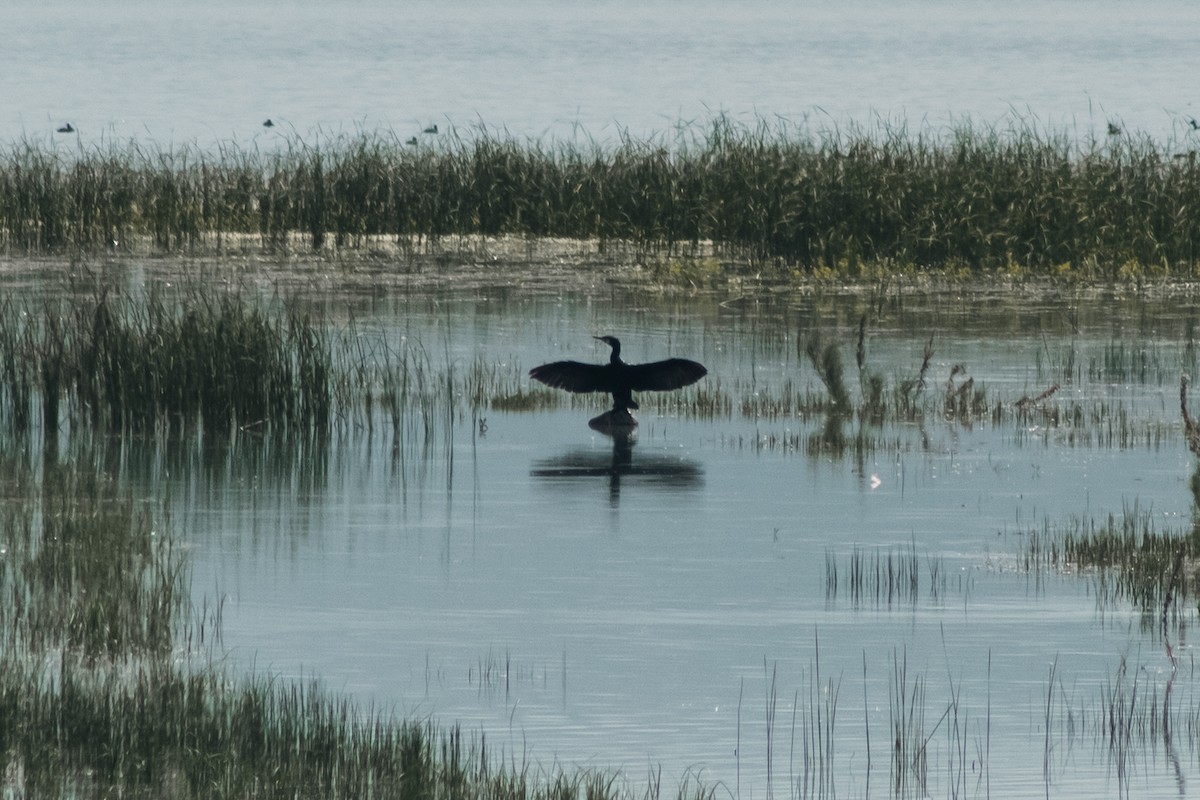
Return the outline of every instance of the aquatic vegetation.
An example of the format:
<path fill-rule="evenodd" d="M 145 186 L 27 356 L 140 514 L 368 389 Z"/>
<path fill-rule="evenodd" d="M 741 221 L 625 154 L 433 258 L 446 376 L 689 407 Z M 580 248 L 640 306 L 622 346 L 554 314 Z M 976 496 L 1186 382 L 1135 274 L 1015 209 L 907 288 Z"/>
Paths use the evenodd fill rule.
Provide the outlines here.
<path fill-rule="evenodd" d="M 489 413 L 527 413 L 552 408 L 603 409 L 604 398 L 539 389 L 513 359 L 496 360 L 481 352 L 464 363 L 414 337 L 363 328 L 353 317 L 339 326 L 328 321 L 329 306 L 256 295 L 247 290 L 202 291 L 186 282 L 169 290 L 152 282 L 145 290 L 121 291 L 110 285 L 66 286 L 51 299 L 4 298 L 0 323 L 0 421 L 11 434 L 45 440 L 107 433 L 176 436 L 198 434 L 205 438 L 272 437 L 280 444 L 312 440 L 297 446 L 315 457 L 326 437 L 352 429 L 389 431 L 397 445 L 438 443 L 449 453 L 456 428 L 478 431 Z M 784 375 L 745 378 L 714 373 L 698 384 L 670 393 L 646 393 L 639 397 L 645 413 L 697 420 L 750 420 L 760 427 L 754 437 L 738 434 L 741 446 L 863 461 L 874 453 L 938 448 L 935 432 L 984 426 L 1005 428 L 1014 445 L 1050 441 L 1069 447 L 1163 447 L 1181 436 L 1180 426 L 1153 404 L 1142 409 L 1134 400 L 1063 391 L 1061 382 L 1002 396 L 973 377 L 966 363 L 940 361 L 931 337 L 916 362 L 875 368 L 867 348 L 868 319 L 862 316 L 853 339 L 815 328 L 781 345 L 796 357 Z M 1160 367 L 1130 382 L 1171 383 L 1178 379 L 1167 367 L 1178 355 L 1163 346 L 1155 357 Z M 1105 344 L 1100 350 L 1074 346 L 1081 364 L 1097 352 L 1120 352 Z M 1103 385 L 1110 379 L 1079 374 L 1076 385 Z M 842 362 L 853 351 L 854 367 Z"/>
<path fill-rule="evenodd" d="M 1111 514 L 1099 520 L 1077 517 L 1054 525 L 1047 520 L 1042 526 L 1025 531 L 1026 547 L 1021 559 L 1024 570 L 1052 570 L 1093 576 L 1098 585 L 1098 596 L 1108 602 L 1122 601 L 1131 603 L 1144 614 L 1146 620 L 1157 620 L 1165 630 L 1169 622 L 1179 625 L 1195 607 L 1200 596 L 1200 527 L 1193 524 L 1176 529 L 1160 526 L 1154 515 L 1133 503 L 1120 515 Z"/>
<path fill-rule="evenodd" d="M 909 133 L 905 128 L 821 134 L 765 121 L 747 128 L 717 117 L 707 130 L 681 129 L 670 139 L 626 140 L 611 148 L 517 141 L 479 130 L 440 137 L 437 145 L 410 147 L 395 136 L 370 134 L 308 142 L 292 138 L 277 152 L 247 151 L 228 144 L 212 154 L 184 146 L 155 151 L 136 144 L 72 151 L 30 142 L 15 143 L 0 155 L 0 247 L 13 252 L 124 251 L 147 239 L 157 250 L 241 249 L 237 236 L 255 235 L 262 250 L 369 250 L 384 241 L 409 254 L 458 235 L 551 237 L 599 241 L 601 250 L 651 262 L 655 279 L 704 286 L 739 263 L 781 264 L 782 270 L 859 279 L 925 267 L 961 275 L 981 270 L 1013 276 L 1098 277 L 1138 282 L 1153 275 L 1194 273 L 1200 213 L 1191 197 L 1200 169 L 1194 157 L 1177 158 L 1171 147 L 1133 136 L 1110 137 L 1079 150 L 1063 138 L 1028 129 Z"/>
<path fill-rule="evenodd" d="M 832 406 L 832 412 L 847 412 L 851 406 L 849 391 L 845 384 L 843 366 L 836 342 L 823 343 L 818 333 L 813 333 L 804 345 L 804 353 L 810 361 L 816 373 L 829 395 Z"/>
<path fill-rule="evenodd" d="M 91 466 L 105 458 L 80 452 L 67 463 L 44 463 L 41 473 L 19 458 L 0 459 L 5 498 L 0 504 L 0 584 L 22 603 L 0 605 L 0 719 L 17 723 L 0 725 L 5 788 L 27 796 L 280 797 L 318 790 L 327 797 L 502 797 L 518 800 L 587 796 L 616 800 L 662 796 L 661 776 L 653 774 L 645 787 L 598 769 L 541 768 L 489 747 L 488 740 L 430 722 L 402 720 L 327 690 L 317 683 L 227 673 L 221 665 L 220 606 L 196 608 L 189 600 L 187 563 L 172 540 L 169 513 L 123 494 Z M 966 796 L 968 783 L 989 767 L 984 737 L 991 728 L 979 696 L 969 697 L 952 675 L 944 697 L 930 687 L 940 685 L 909 665 L 907 652 L 893 650 L 885 705 L 868 695 L 868 669 L 864 653 L 863 732 L 847 723 L 844 674 L 824 674 L 819 649 L 809 672 L 808 687 L 792 697 L 790 732 L 775 675 L 764 663 L 767 779 L 782 772 L 775 751 L 787 743 L 789 797 L 829 797 L 841 794 L 848 769 L 862 776 L 861 748 L 874 753 L 879 772 L 866 774 L 900 797 L 926 796 L 943 788 L 952 796 Z M 1142 747 L 1175 732 L 1174 746 L 1193 748 L 1200 728 L 1194 698 L 1170 693 L 1169 685 L 1123 665 L 1096 691 L 1065 693 L 1053 671 L 1047 682 L 1047 753 L 1077 742 L 1094 742 L 1124 777 L 1135 768 Z M 890 552 L 855 550 L 845 569 L 827 559 L 827 577 L 846 574 L 852 603 L 909 607 L 919 596 L 944 597 L 947 580 L 938 559 L 919 559 L 915 545 Z M 481 693 L 508 693 L 511 681 L 546 681 L 545 672 L 515 665 L 509 653 L 490 650 L 467 671 L 466 680 Z M 715 788 L 688 775 L 675 796 L 712 800 Z M 886 708 L 887 724 L 872 725 L 871 706 Z M 1147 516 L 1131 508 L 1131 520 Z"/>
<path fill-rule="evenodd" d="M 396 437 L 432 436 L 466 413 L 474 419 L 494 402 L 499 409 L 525 394 L 520 373 L 477 360 L 464 370 L 427 352 L 419 343 L 390 344 L 384 335 L 366 336 L 352 326 L 340 331 L 298 304 L 257 299 L 236 290 L 219 292 L 185 289 L 171 294 L 153 289 L 143 294 L 123 293 L 106 285 L 51 301 L 22 303 L 8 296 L 0 320 L 0 419 L 13 434 L 40 432 L 45 439 L 92 430 L 166 434 L 201 431 L 207 436 L 250 435 L 326 436 L 337 426 L 361 424 L 369 428 L 387 419 Z"/>
<path fill-rule="evenodd" d="M 71 430 L 94 425 L 112 431 L 142 431 L 200 424 L 209 431 L 266 427 L 324 429 L 330 418 L 330 350 L 321 327 L 297 311 L 271 313 L 233 293 L 192 292 L 170 302 L 156 291 L 135 299 L 101 286 L 96 292 L 25 309 L 11 305 L 0 330 L 0 417 L 16 431 L 28 430 L 32 421 L 31 404 L 40 404 L 41 429 L 46 437 L 55 437 L 64 424 Z"/>
<path fill-rule="evenodd" d="M 837 557 L 828 551 L 825 560 L 825 602 L 832 604 L 838 601 L 839 593 L 847 594 L 852 608 L 890 608 L 898 606 L 915 607 L 925 595 L 933 603 L 940 602 L 950 586 L 942 559 L 930 556 L 926 558 L 926 574 L 924 578 L 915 543 L 908 547 L 882 552 L 879 548 L 868 554 L 856 546 L 843 566 L 839 567 Z M 965 592 L 961 577 L 956 588 Z"/>
<path fill-rule="evenodd" d="M 493 320 L 480 319 L 475 346 L 413 322 L 404 334 L 344 312 L 339 300 L 285 300 L 236 288 L 192 304 L 189 286 L 168 294 L 151 288 L 6 297 L 0 335 L 5 458 L 27 458 L 32 468 L 1 466 L 0 587 L 20 600 L 0 606 L 0 631 L 0 720 L 0 758 L 0 790 L 23 796 L 432 796 L 654 798 L 670 793 L 652 767 L 649 787 L 599 769 L 544 771 L 468 732 L 397 718 L 313 684 L 227 671 L 220 664 L 220 609 L 187 605 L 185 551 L 171 543 L 168 511 L 114 487 L 205 486 L 209 503 L 247 506 L 222 513 L 220 536 L 301 549 L 317 528 L 328 532 L 328 497 L 357 506 L 356 474 L 378 478 L 399 509 L 407 470 L 426 468 L 467 439 L 490 457 L 540 451 L 546 442 L 513 444 L 513 432 L 543 422 L 505 418 L 522 410 L 563 407 L 570 397 L 532 391 L 519 359 L 496 357 Z M 649 408 L 669 416 L 648 426 L 663 440 L 701 439 L 699 447 L 778 451 L 760 460 L 781 474 L 782 498 L 805 510 L 831 485 L 886 508 L 912 468 L 979 465 L 977 441 L 1017 461 L 1043 461 L 1037 450 L 1071 446 L 1164 448 L 1162 461 L 1182 457 L 1193 428 L 1178 370 L 1188 351 L 1166 335 L 1112 387 L 1123 358 L 1114 338 L 1080 335 L 1061 362 L 1052 338 L 1044 372 L 1030 358 L 980 360 L 980 348 L 926 337 L 935 327 L 922 324 L 885 358 L 870 352 L 870 320 L 856 309 L 819 326 L 816 363 L 790 324 L 755 340 L 757 362 L 712 346 L 730 327 L 685 336 L 730 369 Z M 763 764 L 756 739 L 765 725 L 768 795 L 806 797 L 886 792 L 894 796 L 981 795 L 993 727 L 981 691 L 983 654 L 974 641 L 950 646 L 955 663 L 975 661 L 966 678 L 926 673 L 927 641 L 912 666 L 898 647 L 863 636 L 862 714 L 847 713 L 846 641 L 852 674 L 858 643 L 840 638 L 835 669 L 816 660 L 792 698 L 789 746 L 786 698 L 764 660 L 767 705 L 738 718 L 739 787 L 760 794 Z M 1020 753 L 1045 742 L 1047 786 L 1058 776 L 1057 763 L 1082 741 L 1123 780 L 1132 773 L 1162 781 L 1163 770 L 1137 762 L 1150 749 L 1195 761 L 1197 704 L 1183 661 L 1174 694 L 1154 667 L 1132 662 L 1084 686 L 1051 670 L 1042 728 L 1035 678 L 1030 717 L 1004 729 Z M 917 550 L 862 546 L 826 557 L 827 615 L 813 623 L 811 594 L 782 595 L 783 633 L 762 646 L 804 652 L 793 631 L 849 621 L 853 635 L 871 625 L 950 620 L 946 593 L 972 586 Z M 1193 556 L 1177 547 L 1190 528 L 1148 517 L 1134 528 L 1126 560 L 1119 541 L 1092 535 L 1106 520 L 1086 521 L 1070 555 L 1030 571 L 1078 571 L 1121 621 L 1132 600 L 1156 631 L 1162 615 L 1190 622 L 1196 602 Z M 202 362 L 253 394 L 262 387 L 209 351 L 221 349 L 271 364 L 279 346 L 295 377 L 290 386 L 323 385 L 329 411 L 322 427 L 309 415 L 257 417 L 240 398 L 206 401 L 151 391 L 158 375 L 188 374 L 193 388 L 229 386 L 177 362 Z M 548 673 L 481 642 L 487 653 L 454 672 L 487 704 L 525 702 Z M 686 486 L 691 500 L 705 491 L 702 456 L 625 495 L 624 505 Z M 79 403 L 79 353 L 99 352 L 112 362 L 90 373 L 116 375 L 116 392 Z M 874 523 L 813 526 L 802 509 L 794 523 L 809 536 L 873 536 Z M 955 504 L 943 517 L 963 532 L 965 559 L 976 552 L 969 540 L 994 539 Z M 785 571 L 814 578 L 810 554 L 772 543 Z M 1155 589 L 1143 599 L 1116 579 L 1128 560 Z M 676 796 L 708 800 L 728 790 L 686 777 Z M 88 349 L 96 321 L 137 345 L 137 353 L 116 343 Z M 589 464 L 614 485 L 618 454 L 600 446 Z M 844 402 L 837 404 L 817 369 L 826 364 L 840 371 Z M 750 519 L 730 525 L 739 550 L 758 546 Z M 1044 547 L 1067 552 L 1057 534 L 1073 529 L 1048 522 Z M 181 344 L 175 326 L 196 308 L 198 329 Z M 472 507 L 470 522 L 486 539 L 491 518 Z M 1108 352 L 1114 366 L 1092 376 L 1085 366 Z M 413 513 L 385 533 L 391 548 L 397 527 L 429 520 Z M 460 484 L 488 487 L 467 465 Z M 1007 694 L 1007 724 L 1025 709 Z M 798 478 L 809 470 L 822 478 L 811 492 Z M 309 360 L 291 325 L 320 353 Z M 780 451 L 813 459 L 811 465 L 776 457 Z M 883 492 L 871 493 L 875 470 L 885 478 Z M 991 452 L 976 476 L 990 480 Z M 1167 541 L 1145 547 L 1146 529 Z M 900 482 L 880 470 L 894 460 Z M 1177 382 L 1184 424 L 1174 415 Z M 891 319 L 876 345 L 898 329 Z M 59 434 L 38 436 L 51 419 Z M 1037 765 L 1013 778 L 1027 784 Z M 297 371 L 306 358 L 322 370 Z"/>

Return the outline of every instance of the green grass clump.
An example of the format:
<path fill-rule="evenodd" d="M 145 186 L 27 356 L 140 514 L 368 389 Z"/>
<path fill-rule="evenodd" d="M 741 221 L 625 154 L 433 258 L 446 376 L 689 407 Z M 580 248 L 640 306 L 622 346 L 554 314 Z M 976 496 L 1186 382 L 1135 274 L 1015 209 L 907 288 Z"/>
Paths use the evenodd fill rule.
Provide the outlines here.
<path fill-rule="evenodd" d="M 1096 575 L 1101 583 L 1099 596 L 1105 600 L 1130 602 L 1150 619 L 1155 618 L 1165 627 L 1169 620 L 1179 621 L 1187 607 L 1194 607 L 1200 597 L 1200 525 L 1191 525 L 1179 530 L 1161 529 L 1152 515 L 1135 505 L 1118 514 L 1099 520 L 1076 518 L 1053 528 L 1048 522 L 1042 529 L 1029 530 L 1023 561 L 1025 568 L 1031 570 L 1045 568 Z"/>
<path fill-rule="evenodd" d="M 327 427 L 331 410 L 331 351 L 323 330 L 298 311 L 271 312 L 232 293 L 191 292 L 171 302 L 153 291 L 144 297 L 123 296 L 104 286 L 92 294 L 20 308 L 11 299 L 0 323 L 0 417 L 14 432 L 26 431 L 39 417 L 46 437 L 55 437 L 61 427 L 141 431 L 201 424 L 209 431 L 227 431 L 235 425 L 320 430 Z"/>
<path fill-rule="evenodd" d="M 706 130 L 682 128 L 671 139 L 623 140 L 611 146 L 516 141 L 482 130 L 445 137 L 438 146 L 409 146 L 392 135 L 368 134 L 308 142 L 293 138 L 271 152 L 224 146 L 214 153 L 186 146 L 161 151 L 108 145 L 71 152 L 25 140 L 0 153 L 0 247 L 18 253 L 124 248 L 143 238 L 164 251 L 228 245 L 229 234 L 256 235 L 266 251 L 286 248 L 300 235 L 313 250 L 363 248 L 382 238 L 408 248 L 458 235 L 556 237 L 631 244 L 637 256 L 665 265 L 655 274 L 695 283 L 710 283 L 719 264 L 747 260 L 851 277 L 921 268 L 1139 280 L 1149 275 L 1195 273 L 1200 237 L 1200 205 L 1193 201 L 1200 170 L 1195 153 L 1127 134 L 1081 145 L 1031 129 L 975 129 L 912 133 L 905 129 L 824 133 L 764 122 L 748 128 L 717 117 Z M 722 259 L 716 262 L 701 247 L 711 245 Z M 700 258 L 686 268 L 680 255 Z"/>

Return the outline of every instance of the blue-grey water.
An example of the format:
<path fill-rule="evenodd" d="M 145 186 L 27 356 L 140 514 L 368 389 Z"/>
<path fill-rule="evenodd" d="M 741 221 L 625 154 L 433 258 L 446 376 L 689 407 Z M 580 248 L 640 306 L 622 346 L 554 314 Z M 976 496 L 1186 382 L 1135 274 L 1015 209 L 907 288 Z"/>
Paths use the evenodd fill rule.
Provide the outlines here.
<path fill-rule="evenodd" d="M 723 113 L 748 124 L 777 118 L 822 129 L 888 124 L 938 128 L 963 122 L 1061 129 L 1081 139 L 1106 136 L 1107 122 L 1163 140 L 1192 140 L 1190 119 L 1200 115 L 1194 77 L 1200 70 L 1194 32 L 1200 29 L 1200 7 L 1189 1 L 1053 0 L 883 2 L 879 0 L 749 0 L 745 2 L 600 0 L 584 4 L 562 0 L 264 0 L 260 2 L 72 2 L 61 0 L 10 0 L 5 6 L 0 66 L 0 141 L 46 137 L 69 121 L 84 144 L 135 139 L 157 145 L 255 140 L 267 147 L 281 136 L 388 130 L 404 138 L 437 123 L 442 134 L 482 125 L 518 136 L 570 138 L 578 133 L 610 142 L 625 129 L 641 137 Z"/>
<path fill-rule="evenodd" d="M 292 264 L 291 302 L 314 303 L 331 327 L 337 351 L 403 354 L 436 398 L 426 428 L 419 402 L 410 404 L 399 432 L 384 415 L 342 417 L 326 446 L 248 432 L 204 445 L 137 439 L 115 444 L 105 467 L 133 492 L 165 501 L 172 535 L 188 553 L 197 604 L 220 609 L 223 637 L 215 653 L 230 670 L 320 682 L 361 705 L 485 735 L 490 753 L 539 768 L 585 766 L 614 772 L 638 794 L 659 770 L 667 791 L 692 774 L 738 797 L 879 796 L 903 782 L 901 796 L 1186 796 L 1200 777 L 1193 603 L 1184 603 L 1164 632 L 1155 606 L 1144 615 L 1103 576 L 1024 563 L 1031 537 L 1128 518 L 1165 535 L 1187 536 L 1197 512 L 1196 460 L 1185 443 L 1179 406 L 1180 375 L 1200 373 L 1194 337 L 1200 304 L 1194 291 L 1082 290 L 1049 287 L 788 291 L 753 288 L 699 292 L 576 281 L 568 288 L 521 288 L 519 270 L 468 284 L 413 287 L 408 276 L 320 265 L 320 274 Z M 482 366 L 494 398 L 529 386 L 527 369 L 547 359 L 603 360 L 608 350 L 591 335 L 619 333 L 629 360 L 691 356 L 711 371 L 678 405 L 658 406 L 644 395 L 637 438 L 625 448 L 585 424 L 604 401 L 511 412 L 438 393 Z M 889 393 L 918 376 L 927 344 L 933 351 L 912 421 L 830 420 L 777 407 L 789 396 L 825 393 L 802 345 L 815 332 L 838 345 L 853 400 L 863 396 L 854 365 L 859 321 L 866 316 L 865 370 L 881 376 Z M 165 290 L 181 282 L 174 261 L 129 256 L 106 266 L 108 275 Z M 6 297 L 33 296 L 51 264 L 7 262 L 0 274 Z M 986 394 L 988 411 L 963 417 L 943 414 L 945 392 L 969 379 Z M 244 263 L 221 270 L 247 293 L 259 286 L 272 297 L 278 276 Z M 923 749 L 922 770 L 892 758 L 896 738 Z M 866 591 L 856 599 L 850 583 L 854 557 L 866 566 Z M 1110 737 L 1111 712 L 1126 713 L 1132 725 Z M 1013 407 L 1058 384 L 1023 417 Z M 730 401 L 698 414 L 707 393 Z"/>
<path fill-rule="evenodd" d="M 291 678 L 318 676 L 331 688 L 404 714 L 485 732 L 490 746 L 521 760 L 616 769 L 636 788 L 654 768 L 672 783 L 692 771 L 747 797 L 800 793 L 806 738 L 833 701 L 833 771 L 838 792 L 858 797 L 890 786 L 891 705 L 901 686 L 923 686 L 917 737 L 929 737 L 926 794 L 1089 796 L 1146 788 L 1159 797 L 1195 780 L 1196 750 L 1180 739 L 1181 779 L 1160 736 L 1134 738 L 1125 774 L 1107 746 L 1105 692 L 1117 687 L 1161 703 L 1170 672 L 1169 643 L 1181 667 L 1171 693 L 1172 712 L 1183 721 L 1198 705 L 1189 628 L 1172 628 L 1167 640 L 1125 600 L 1112 600 L 1094 577 L 1021 568 L 1027 535 L 1044 527 L 1138 513 L 1163 530 L 1187 531 L 1194 509 L 1191 456 L 1179 433 L 1177 377 L 1194 362 L 1182 334 L 1196 307 L 1192 301 L 1069 297 L 1047 302 L 952 294 L 869 311 L 868 363 L 893 385 L 916 374 L 928 336 L 936 342 L 927 391 L 940 395 L 955 363 L 1006 405 L 1061 382 L 1052 406 L 1108 409 L 1096 424 L 941 419 L 881 428 L 849 422 L 879 446 L 864 455 L 804 452 L 826 420 L 731 411 L 699 418 L 643 410 L 637 440 L 624 455 L 585 422 L 602 406 L 507 413 L 483 409 L 483 428 L 468 416 L 397 448 L 388 431 L 348 427 L 319 466 L 252 456 L 253 443 L 215 468 L 161 478 L 196 568 L 196 593 L 225 598 L 224 641 L 231 662 Z M 621 332 L 631 360 L 687 354 L 709 365 L 712 385 L 742 400 L 780 395 L 786 383 L 817 392 L 821 384 L 797 349 L 797 337 L 814 326 L 844 341 L 843 356 L 852 360 L 857 316 L 873 306 L 861 298 L 657 297 L 608 289 L 523 295 L 506 287 L 439 292 L 426 304 L 399 290 L 375 287 L 369 305 L 354 301 L 358 336 L 403 337 L 459 371 L 478 360 L 518 375 L 542 359 L 607 357 L 590 333 Z M 918 595 L 853 601 L 846 571 L 855 551 L 871 559 L 916 555 Z M 1148 365 L 1119 379 L 1095 372 L 1106 354 L 1126 345 Z M 840 566 L 841 591 L 830 594 L 828 558 Z M 1133 436 L 1100 439 L 1121 418 Z"/>
<path fill-rule="evenodd" d="M 874 308 L 865 301 L 737 296 L 656 297 L 597 288 L 533 294 L 512 285 L 412 295 L 396 284 L 332 299 L 331 319 L 422 348 L 436 367 L 463 371 L 478 359 L 517 377 L 542 360 L 605 358 L 591 334 L 621 334 L 631 360 L 687 355 L 710 366 L 709 383 L 742 401 L 820 386 L 796 343 L 814 324 L 840 339 L 848 365 L 859 315 L 871 310 L 870 361 L 893 384 L 914 375 L 930 333 L 936 336 L 928 393 L 941 392 L 955 363 L 1005 404 L 1062 383 L 1052 402 L 1108 409 L 1098 426 L 928 419 L 878 432 L 884 442 L 861 458 L 804 452 L 824 420 L 729 411 L 698 418 L 645 410 L 635 446 L 625 455 L 584 424 L 598 407 L 557 408 L 437 422 L 432 439 L 394 448 L 390 431 L 347 425 L 321 460 L 253 440 L 209 459 L 129 458 L 127 469 L 171 498 L 172 522 L 194 561 L 196 597 L 221 598 L 230 664 L 291 677 L 317 676 L 331 688 L 404 714 L 481 731 L 515 760 L 620 769 L 634 787 L 659 767 L 668 786 L 691 770 L 744 798 L 791 794 L 825 763 L 841 796 L 883 795 L 894 783 L 890 745 L 898 663 L 924 687 L 919 735 L 927 737 L 928 785 L 913 796 L 1187 796 L 1200 776 L 1195 739 L 1196 679 L 1188 627 L 1174 630 L 1176 738 L 1146 735 L 1115 751 L 1102 736 L 1104 692 L 1115 686 L 1161 702 L 1171 666 L 1162 638 L 1124 601 L 1111 602 L 1090 576 L 1025 573 L 1018 564 L 1029 530 L 1139 511 L 1172 531 L 1191 523 L 1193 461 L 1179 433 L 1178 375 L 1196 368 L 1183 336 L 1194 302 L 1076 295 L 1009 305 L 969 294 Z M 1063 129 L 1081 140 L 1106 136 L 1108 122 L 1189 148 L 1197 138 L 1200 5 L 1188 2 L 611 2 L 58 3 L 17 0 L 6 7 L 0 61 L 0 142 L 49 139 L 68 147 L 133 139 L 153 145 L 280 142 L 280 137 L 384 130 L 405 138 L 437 123 L 440 136 L 480 125 L 528 137 L 651 135 L 722 113 L 749 125 L 762 118 L 832 130 L 886 124 L 938 129 L 964 121 Z M 856 551 L 871 559 L 916 554 L 922 579 L 916 602 L 851 602 L 844 570 Z M 1120 344 L 1146 356 L 1149 374 L 1088 374 Z M 815 755 L 817 721 L 832 731 L 832 764 Z M 839 595 L 827 592 L 827 558 L 843 571 Z M 1110 421 L 1126 419 L 1133 436 L 1102 438 Z"/>

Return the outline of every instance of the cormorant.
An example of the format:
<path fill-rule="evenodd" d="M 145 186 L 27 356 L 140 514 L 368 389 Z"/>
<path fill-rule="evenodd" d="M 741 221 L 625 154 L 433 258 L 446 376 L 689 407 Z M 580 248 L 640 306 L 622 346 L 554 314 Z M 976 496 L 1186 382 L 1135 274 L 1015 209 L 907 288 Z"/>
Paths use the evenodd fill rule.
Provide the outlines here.
<path fill-rule="evenodd" d="M 426 134 L 438 134 L 438 127 L 435 123 L 433 125 L 426 127 L 422 132 Z"/>
<path fill-rule="evenodd" d="M 262 123 L 263 127 L 270 128 L 276 126 L 272 119 L 268 118 Z"/>
<path fill-rule="evenodd" d="M 554 362 L 535 367 L 529 373 L 532 378 L 553 387 L 577 393 L 590 392 L 605 392 L 613 395 L 613 413 L 628 413 L 628 409 L 638 409 L 638 404 L 633 400 L 632 391 L 666 391 L 678 389 L 696 382 L 707 374 L 707 369 L 697 362 L 680 358 L 674 358 L 643 364 L 627 364 L 620 357 L 621 345 L 619 340 L 612 336 L 593 337 L 608 344 L 613 349 L 609 363 L 600 365 L 569 361 Z"/>
<path fill-rule="evenodd" d="M 75 132 L 75 129 L 71 123 L 67 122 L 62 126 L 56 129 L 56 133 L 71 133 Z"/>

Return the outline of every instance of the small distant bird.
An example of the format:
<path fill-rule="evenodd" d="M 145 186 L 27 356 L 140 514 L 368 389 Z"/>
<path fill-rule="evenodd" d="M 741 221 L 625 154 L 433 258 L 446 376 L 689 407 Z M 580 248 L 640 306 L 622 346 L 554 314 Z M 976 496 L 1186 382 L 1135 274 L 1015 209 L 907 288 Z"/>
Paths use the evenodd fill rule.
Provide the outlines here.
<path fill-rule="evenodd" d="M 1190 125 L 1193 130 L 1200 130 L 1200 123 L 1194 118 L 1189 118 L 1188 121 Z"/>
<path fill-rule="evenodd" d="M 272 119 L 268 118 L 262 123 L 263 127 L 267 128 L 271 128 L 275 126 L 275 124 Z"/>
<path fill-rule="evenodd" d="M 589 364 L 573 361 L 554 362 L 535 367 L 529 373 L 532 378 L 553 387 L 576 393 L 603 392 L 613 394 L 613 412 L 625 412 L 639 407 L 632 397 L 632 391 L 671 391 L 694 383 L 707 375 L 707 369 L 697 362 L 680 358 L 674 358 L 642 364 L 628 364 L 620 358 L 621 345 L 619 340 L 612 336 L 592 337 L 604 342 L 612 348 L 610 360 L 607 364 Z"/>
<path fill-rule="evenodd" d="M 1107 131 L 1110 136 L 1116 136 L 1121 134 L 1122 130 L 1120 126 L 1115 123 L 1110 121 L 1107 125 Z"/>
<path fill-rule="evenodd" d="M 407 140 L 406 144 L 410 146 L 418 146 L 418 139 L 414 136 Z"/>
<path fill-rule="evenodd" d="M 422 133 L 429 134 L 438 134 L 438 125 L 434 124 L 425 128 Z"/>
<path fill-rule="evenodd" d="M 72 133 L 76 130 L 70 122 L 69 122 L 56 129 L 56 133 Z"/>

